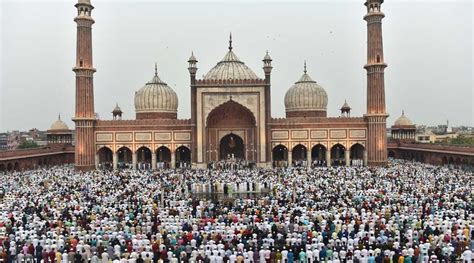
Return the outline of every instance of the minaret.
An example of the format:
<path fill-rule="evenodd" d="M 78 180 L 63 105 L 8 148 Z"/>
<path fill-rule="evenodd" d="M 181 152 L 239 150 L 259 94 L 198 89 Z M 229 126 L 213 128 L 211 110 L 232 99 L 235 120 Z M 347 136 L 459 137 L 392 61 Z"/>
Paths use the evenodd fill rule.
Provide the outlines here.
<path fill-rule="evenodd" d="M 92 51 L 92 25 L 95 23 L 91 16 L 91 13 L 94 7 L 91 5 L 90 0 L 78 0 L 76 6 L 78 13 L 74 20 L 77 24 L 76 66 L 73 69 L 76 75 L 76 107 L 74 121 L 76 125 L 75 142 L 75 169 L 87 171 L 95 168 L 95 154 L 94 125 L 96 120 L 95 116 L 94 107 L 93 80 L 93 75 L 96 70 L 93 68 Z"/>
<path fill-rule="evenodd" d="M 381 6 L 384 0 L 366 0 L 365 5 L 367 8 L 367 14 L 363 17 L 367 22 L 367 63 L 364 68 L 367 70 L 367 112 L 365 116 L 368 123 L 368 139 L 367 144 L 368 166 L 383 166 L 387 164 L 387 144 L 386 119 L 388 115 L 385 108 L 384 69 L 388 66 L 384 62 L 382 36 L 382 19 L 386 16 L 381 11 Z"/>
<path fill-rule="evenodd" d="M 197 102 L 196 98 L 197 94 L 196 82 L 197 64 L 197 60 L 192 51 L 192 53 L 188 61 L 189 65 L 188 70 L 190 74 L 191 97 L 191 116 L 192 134 L 191 157 L 191 163 L 197 163 L 197 107 Z"/>
<path fill-rule="evenodd" d="M 272 60 L 267 50 L 267 52 L 262 61 L 264 64 L 263 68 L 265 75 L 265 118 L 266 126 L 265 124 L 266 134 L 266 143 L 267 141 L 266 150 L 266 159 L 265 157 L 266 162 L 270 163 L 271 159 L 272 149 L 270 141 L 271 141 L 271 130 L 270 126 L 271 116 L 271 72 L 273 68 L 271 64 Z M 268 165 L 271 167 L 271 164 Z"/>

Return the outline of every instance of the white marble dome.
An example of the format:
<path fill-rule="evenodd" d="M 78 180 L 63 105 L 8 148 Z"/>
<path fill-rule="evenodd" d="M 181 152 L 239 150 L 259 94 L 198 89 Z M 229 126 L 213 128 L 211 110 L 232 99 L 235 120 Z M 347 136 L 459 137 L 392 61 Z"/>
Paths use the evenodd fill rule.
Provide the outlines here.
<path fill-rule="evenodd" d="M 229 43 L 229 51 L 219 63 L 215 66 L 205 75 L 203 79 L 208 80 L 251 80 L 260 79 L 245 63 L 239 60 L 239 59 L 232 50 L 232 39 L 230 39 Z"/>
<path fill-rule="evenodd" d="M 327 111 L 328 97 L 326 91 L 315 81 L 308 75 L 305 68 L 304 73 L 300 79 L 287 91 L 284 99 L 285 107 L 287 112 L 306 111 Z"/>
<path fill-rule="evenodd" d="M 66 123 L 65 123 L 62 121 L 60 116 L 58 116 L 58 120 L 55 121 L 51 126 L 49 130 L 69 130 L 69 128 Z"/>
<path fill-rule="evenodd" d="M 150 81 L 143 87 L 135 93 L 135 107 L 136 113 L 177 113 L 178 103 L 178 99 L 177 95 L 174 90 L 159 78 L 155 67 L 155 75 L 151 81 Z"/>
<path fill-rule="evenodd" d="M 412 126 L 413 124 L 411 120 L 409 118 L 404 115 L 404 111 L 402 111 L 402 115 L 395 121 L 394 126 Z"/>

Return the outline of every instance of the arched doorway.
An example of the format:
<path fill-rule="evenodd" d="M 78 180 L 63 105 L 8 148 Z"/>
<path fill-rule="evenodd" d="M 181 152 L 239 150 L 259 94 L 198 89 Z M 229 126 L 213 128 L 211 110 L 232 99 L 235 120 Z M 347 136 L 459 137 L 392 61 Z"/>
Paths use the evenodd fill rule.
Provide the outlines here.
<path fill-rule="evenodd" d="M 457 157 L 455 161 L 456 166 L 460 166 L 461 164 L 461 158 L 459 157 Z"/>
<path fill-rule="evenodd" d="M 318 144 L 314 146 L 311 151 L 311 158 L 314 166 L 326 166 L 326 147 L 320 144 Z"/>
<path fill-rule="evenodd" d="M 273 148 L 272 153 L 273 166 L 276 167 L 285 167 L 289 164 L 287 164 L 288 156 L 288 148 L 283 145 L 279 144 Z"/>
<path fill-rule="evenodd" d="M 442 163 L 443 165 L 447 165 L 448 164 L 448 160 L 446 156 L 443 156 L 442 159 Z"/>
<path fill-rule="evenodd" d="M 256 121 L 252 112 L 247 108 L 231 99 L 226 102 L 218 106 L 211 111 L 207 117 L 206 122 L 206 140 L 203 149 L 204 161 L 209 162 L 226 159 L 233 156 L 235 159 L 246 160 L 250 162 L 257 162 L 257 144 Z M 226 134 L 223 138 L 221 134 Z"/>
<path fill-rule="evenodd" d="M 7 166 L 7 171 L 12 171 L 13 169 L 13 164 L 12 163 L 8 163 Z"/>
<path fill-rule="evenodd" d="M 151 151 L 148 147 L 143 146 L 138 149 L 137 150 L 136 155 L 137 153 L 137 168 L 142 170 L 147 169 L 151 169 L 152 156 L 152 152 Z"/>
<path fill-rule="evenodd" d="M 351 165 L 360 166 L 364 165 L 363 164 L 364 152 L 364 146 L 358 143 L 357 143 L 353 145 L 350 150 L 350 159 Z"/>
<path fill-rule="evenodd" d="M 171 152 L 169 148 L 165 146 L 161 146 L 156 150 L 157 168 L 169 168 L 169 167 L 171 160 Z"/>
<path fill-rule="evenodd" d="M 107 147 L 103 147 L 99 149 L 97 153 L 99 158 L 99 169 L 113 169 L 113 153 L 111 149 Z"/>
<path fill-rule="evenodd" d="M 297 167 L 306 166 L 307 158 L 307 149 L 304 145 L 298 144 L 292 150 L 292 161 L 293 165 Z"/>
<path fill-rule="evenodd" d="M 5 164 L 0 164 L 0 171 L 2 171 L 2 172 L 6 170 L 6 168 Z"/>
<path fill-rule="evenodd" d="M 394 151 L 389 151 L 388 153 L 388 157 L 394 159 L 395 159 L 395 155 Z"/>
<path fill-rule="evenodd" d="M 191 152 L 189 148 L 185 146 L 181 146 L 177 148 L 175 154 L 176 164 L 176 168 L 189 168 L 191 163 Z"/>
<path fill-rule="evenodd" d="M 129 148 L 124 146 L 125 147 L 122 147 L 117 150 L 118 157 L 117 168 L 122 169 L 131 168 L 132 166 L 132 152 Z"/>
<path fill-rule="evenodd" d="M 17 162 L 15 162 L 14 165 L 14 170 L 16 171 L 20 171 L 20 164 Z"/>
<path fill-rule="evenodd" d="M 345 165 L 344 155 L 345 149 L 345 148 L 343 145 L 339 144 L 335 144 L 331 149 L 331 161 L 332 165 L 336 166 L 341 165 Z"/>
<path fill-rule="evenodd" d="M 223 137 L 220 142 L 219 150 L 220 156 L 220 160 L 232 159 L 243 160 L 245 159 L 245 148 L 243 140 L 241 137 L 231 133 Z"/>
<path fill-rule="evenodd" d="M 454 158 L 452 157 L 450 157 L 448 163 L 449 165 L 453 165 L 454 163 Z"/>

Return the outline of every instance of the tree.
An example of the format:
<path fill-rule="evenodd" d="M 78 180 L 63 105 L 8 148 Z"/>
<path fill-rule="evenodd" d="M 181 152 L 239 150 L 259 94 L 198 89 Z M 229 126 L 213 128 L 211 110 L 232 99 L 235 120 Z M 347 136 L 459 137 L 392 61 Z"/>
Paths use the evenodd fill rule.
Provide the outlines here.
<path fill-rule="evenodd" d="M 40 146 L 34 141 L 30 141 L 26 140 L 22 142 L 21 142 L 18 147 L 18 149 L 23 149 L 36 148 Z"/>
<path fill-rule="evenodd" d="M 450 144 L 459 145 L 474 145 L 474 137 L 470 137 L 463 135 L 459 135 L 458 137 L 449 139 L 448 143 Z"/>

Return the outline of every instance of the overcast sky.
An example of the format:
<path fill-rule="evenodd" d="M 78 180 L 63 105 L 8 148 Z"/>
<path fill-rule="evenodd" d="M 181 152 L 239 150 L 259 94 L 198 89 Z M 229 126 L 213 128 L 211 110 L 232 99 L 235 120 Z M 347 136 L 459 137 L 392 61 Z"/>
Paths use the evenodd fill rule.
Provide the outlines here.
<path fill-rule="evenodd" d="M 208 72 L 227 52 L 229 31 L 233 33 L 234 52 L 263 79 L 262 59 L 267 49 L 273 59 L 272 86 L 272 117 L 284 117 L 283 98 L 287 90 L 302 75 L 303 61 L 307 61 L 309 75 L 326 89 L 329 98 L 328 116 L 337 116 L 345 98 L 353 109 L 352 116 L 360 116 L 366 111 L 366 73 L 363 67 L 366 61 L 366 23 L 362 18 L 366 11 L 362 0 L 292 1 L 216 1 L 210 2 L 116 1 L 92 0 L 94 7 L 93 46 L 94 62 L 97 72 L 94 77 L 95 108 L 102 119 L 110 119 L 116 101 L 125 113 L 125 119 L 134 119 L 134 93 L 153 77 L 154 63 L 158 63 L 159 76 L 175 90 L 179 97 L 178 118 L 190 118 L 190 92 L 187 60 L 193 50 L 198 60 L 198 77 Z M 451 125 L 474 125 L 473 62 L 473 5 L 470 0 L 432 1 L 418 1 L 386 0 L 382 7 L 386 17 L 383 22 L 385 60 L 388 64 L 386 71 L 386 98 L 389 126 L 400 116 L 402 109 L 417 124 L 440 124 L 449 119 Z M 75 1 L 1 1 L 0 131 L 31 128 L 48 129 L 59 113 L 69 126 L 73 127 L 75 80 L 73 68 L 75 61 L 76 27 L 73 19 L 76 14 Z"/>

